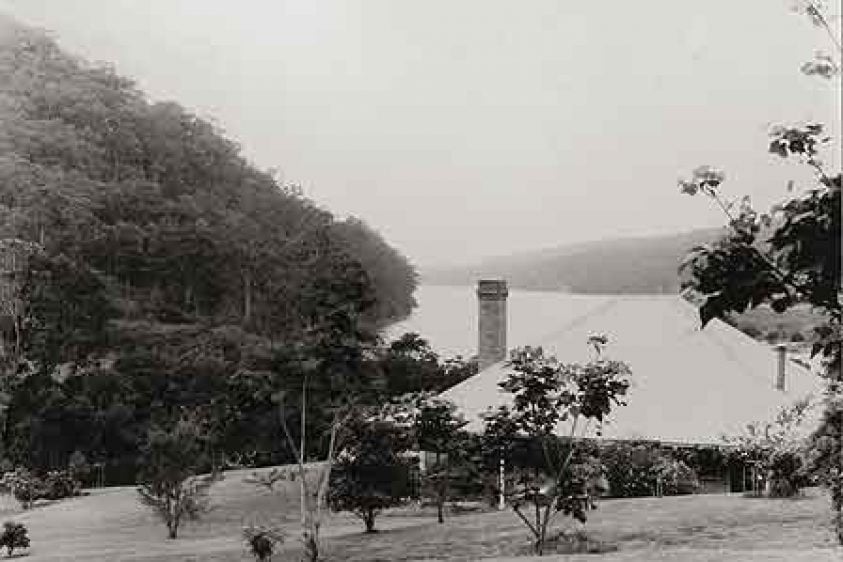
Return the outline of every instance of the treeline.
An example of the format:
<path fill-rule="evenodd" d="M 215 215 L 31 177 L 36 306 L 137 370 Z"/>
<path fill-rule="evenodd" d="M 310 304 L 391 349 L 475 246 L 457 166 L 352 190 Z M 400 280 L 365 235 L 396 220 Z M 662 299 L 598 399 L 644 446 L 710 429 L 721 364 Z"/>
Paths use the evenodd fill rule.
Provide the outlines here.
<path fill-rule="evenodd" d="M 117 462 L 133 450 L 149 422 L 180 417 L 185 409 L 216 412 L 204 418 L 218 424 L 227 416 L 243 426 L 244 432 L 228 438 L 249 447 L 247 432 L 259 441 L 275 431 L 270 394 L 299 386 L 302 378 L 312 370 L 329 387 L 333 378 L 363 377 L 384 388 L 383 371 L 365 369 L 384 348 L 376 336 L 382 327 L 411 313 L 417 275 L 408 260 L 359 219 L 338 220 L 306 198 L 294 187 L 279 184 L 271 173 L 258 170 L 213 125 L 173 103 L 151 103 L 131 81 L 62 52 L 49 36 L 0 18 L 0 358 L 5 456 L 11 461 L 46 467 L 63 465 L 75 449 L 104 462 Z M 278 449 L 261 445 L 271 457 Z"/>
<path fill-rule="evenodd" d="M 114 366 L 62 378 L 38 372 L 16 380 L 4 418 L 4 469 L 22 466 L 39 471 L 81 466 L 87 469 L 88 484 L 102 476 L 106 484 L 131 484 L 144 464 L 144 447 L 151 428 L 169 428 L 181 421 L 189 421 L 207 438 L 205 456 L 212 464 L 203 469 L 294 463 L 295 457 L 285 441 L 279 413 L 282 400 L 287 422 L 297 442 L 300 436 L 301 403 L 306 403 L 307 458 L 319 459 L 323 454 L 333 406 L 351 392 L 358 404 L 380 404 L 395 396 L 413 392 L 439 392 L 477 373 L 477 362 L 438 358 L 423 339 L 410 333 L 390 343 L 350 345 L 320 352 L 317 344 L 271 348 L 265 340 L 244 334 L 238 328 L 222 327 L 200 333 L 196 327 L 162 331 L 151 340 L 141 341 L 121 352 Z M 300 399 L 305 386 L 308 400 Z"/>

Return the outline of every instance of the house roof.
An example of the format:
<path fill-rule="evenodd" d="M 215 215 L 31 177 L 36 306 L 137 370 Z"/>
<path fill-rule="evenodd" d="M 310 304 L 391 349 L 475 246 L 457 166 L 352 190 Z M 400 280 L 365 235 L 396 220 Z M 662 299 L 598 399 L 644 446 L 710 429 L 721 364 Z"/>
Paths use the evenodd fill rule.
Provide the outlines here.
<path fill-rule="evenodd" d="M 632 369 L 631 386 L 627 395 L 628 406 L 618 407 L 601 430 L 604 439 L 645 439 L 681 443 L 721 443 L 723 435 L 739 435 L 750 421 L 771 421 L 779 409 L 807 396 L 819 397 L 822 392 L 821 379 L 804 367 L 790 360 L 786 361 L 786 390 L 776 390 L 777 351 L 716 319 L 701 330 L 697 310 L 677 295 L 633 296 L 593 296 L 513 291 L 509 300 L 509 348 L 526 345 L 539 346 L 564 362 L 586 362 L 592 357 L 586 341 L 590 335 L 605 334 L 610 340 L 603 357 L 624 361 Z M 495 364 L 442 394 L 455 403 L 473 430 L 482 430 L 481 413 L 509 402 L 509 396 L 497 387 L 509 371 L 504 363 Z M 434 333 L 436 322 L 419 314 L 423 325 L 406 322 L 402 329 L 416 329 L 438 349 L 456 325 L 464 325 L 464 319 L 447 320 L 469 306 L 477 309 L 473 288 L 426 287 L 420 296 L 420 307 L 442 308 L 444 333 Z M 469 319 L 475 321 L 468 335 L 476 340 L 476 309 Z M 453 301 L 449 305 L 435 304 L 437 300 Z M 464 344 L 449 343 L 452 349 Z"/>

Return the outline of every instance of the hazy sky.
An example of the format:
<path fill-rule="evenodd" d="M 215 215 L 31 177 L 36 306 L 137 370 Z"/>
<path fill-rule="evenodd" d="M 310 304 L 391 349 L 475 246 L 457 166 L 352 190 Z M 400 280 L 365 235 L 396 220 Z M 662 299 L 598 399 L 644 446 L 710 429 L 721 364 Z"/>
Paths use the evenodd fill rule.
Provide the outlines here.
<path fill-rule="evenodd" d="M 260 167 L 277 167 L 286 181 L 301 183 L 309 196 L 340 215 L 351 213 L 368 221 L 418 264 L 450 263 L 497 254 L 620 235 L 663 233 L 722 223 L 721 216 L 702 200 L 679 195 L 676 179 L 701 163 L 725 168 L 734 195 L 751 194 L 760 205 L 782 196 L 795 170 L 765 153 L 769 125 L 809 119 L 839 121 L 839 83 L 802 76 L 798 68 L 818 48 L 829 49 L 827 38 L 804 18 L 790 12 L 791 0 L 643 0 L 637 1 L 503 0 L 0 0 L 0 10 L 53 32 L 63 46 L 87 58 L 112 63 L 155 99 L 173 99 L 222 127 Z"/>

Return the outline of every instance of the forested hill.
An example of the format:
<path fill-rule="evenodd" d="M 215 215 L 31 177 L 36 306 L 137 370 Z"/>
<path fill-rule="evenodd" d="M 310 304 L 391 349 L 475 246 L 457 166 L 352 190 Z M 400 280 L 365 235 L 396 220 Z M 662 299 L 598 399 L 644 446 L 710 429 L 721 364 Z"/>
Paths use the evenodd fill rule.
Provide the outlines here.
<path fill-rule="evenodd" d="M 422 272 L 422 281 L 427 284 L 450 285 L 471 285 L 480 277 L 499 277 L 507 279 L 511 287 L 528 290 L 546 290 L 598 294 L 637 294 L 678 293 L 681 281 L 677 270 L 690 249 L 698 245 L 712 242 L 719 237 L 720 229 L 699 229 L 688 232 L 667 236 L 615 239 L 562 246 L 534 252 L 528 252 L 487 259 L 477 264 L 461 267 L 428 270 Z"/>
<path fill-rule="evenodd" d="M 392 383 L 386 368 L 376 369 L 377 330 L 413 310 L 416 273 L 405 257 L 359 219 L 340 220 L 245 160 L 238 147 L 209 123 L 172 102 L 152 103 L 133 83 L 105 67 L 89 64 L 63 52 L 51 38 L 0 16 L 0 404 L 0 460 L 40 470 L 65 467 L 71 458 L 102 462 L 109 482 L 132 483 L 140 465 L 144 440 L 155 427 L 168 428 L 186 416 L 202 427 L 216 455 L 249 458 L 251 463 L 281 463 L 292 459 L 280 438 L 277 395 L 295 405 L 304 380 L 310 381 L 308 415 L 314 435 L 321 435 L 332 399 L 352 388 L 371 393 Z"/>
<path fill-rule="evenodd" d="M 61 316 L 88 316 L 81 312 L 83 294 L 103 316 L 110 307 L 120 319 L 175 323 L 234 324 L 254 333 L 284 339 L 318 316 L 320 307 L 344 291 L 361 292 L 370 300 L 362 314 L 377 326 L 408 315 L 414 305 L 415 272 L 407 260 L 364 223 L 356 219 L 340 220 L 245 161 L 236 145 L 222 136 L 210 123 L 194 116 L 175 103 L 150 103 L 132 82 L 103 67 L 90 65 L 61 51 L 49 37 L 0 18 L 0 238 L 32 243 L 53 273 L 71 271 L 86 288 Z"/>

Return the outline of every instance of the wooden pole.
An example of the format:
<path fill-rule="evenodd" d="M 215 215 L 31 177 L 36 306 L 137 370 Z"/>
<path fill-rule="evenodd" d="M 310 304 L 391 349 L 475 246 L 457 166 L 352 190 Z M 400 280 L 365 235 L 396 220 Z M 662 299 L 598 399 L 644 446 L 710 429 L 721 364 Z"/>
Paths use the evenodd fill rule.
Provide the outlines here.
<path fill-rule="evenodd" d="M 505 460 L 501 456 L 499 466 L 499 499 L 498 510 L 505 510 Z"/>

